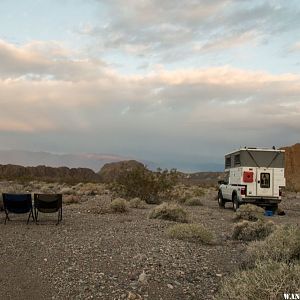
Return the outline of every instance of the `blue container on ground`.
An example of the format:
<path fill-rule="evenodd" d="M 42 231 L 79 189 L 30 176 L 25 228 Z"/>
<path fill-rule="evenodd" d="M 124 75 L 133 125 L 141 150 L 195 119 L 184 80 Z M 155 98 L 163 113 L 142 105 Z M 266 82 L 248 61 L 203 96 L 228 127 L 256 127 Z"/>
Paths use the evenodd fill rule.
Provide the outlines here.
<path fill-rule="evenodd" d="M 273 211 L 269 210 L 265 210 L 265 211 L 264 215 L 267 216 L 273 216 Z"/>

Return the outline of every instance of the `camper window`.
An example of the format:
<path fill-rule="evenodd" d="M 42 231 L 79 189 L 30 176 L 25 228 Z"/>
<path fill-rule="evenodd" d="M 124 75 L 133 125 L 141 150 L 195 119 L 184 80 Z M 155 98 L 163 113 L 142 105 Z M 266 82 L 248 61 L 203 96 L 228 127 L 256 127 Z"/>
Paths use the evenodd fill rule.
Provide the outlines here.
<path fill-rule="evenodd" d="M 230 168 L 231 166 L 231 157 L 229 156 L 230 157 L 226 157 L 225 160 L 225 168 Z"/>
<path fill-rule="evenodd" d="M 270 188 L 270 173 L 261 173 L 260 176 L 260 187 L 263 188 Z"/>
<path fill-rule="evenodd" d="M 240 161 L 240 154 L 238 154 L 234 156 L 234 165 L 236 166 L 240 166 L 241 162 Z"/>

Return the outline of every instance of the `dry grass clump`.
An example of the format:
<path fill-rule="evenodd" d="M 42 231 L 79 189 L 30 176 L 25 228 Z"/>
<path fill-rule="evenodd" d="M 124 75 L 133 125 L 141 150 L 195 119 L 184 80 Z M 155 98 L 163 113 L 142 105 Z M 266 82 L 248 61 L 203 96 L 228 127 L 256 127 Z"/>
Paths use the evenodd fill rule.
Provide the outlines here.
<path fill-rule="evenodd" d="M 142 209 L 146 208 L 146 202 L 137 197 L 136 198 L 132 198 L 129 202 L 129 207 L 134 208 Z"/>
<path fill-rule="evenodd" d="M 112 201 L 110 206 L 112 211 L 118 213 L 124 213 L 128 211 L 128 204 L 126 200 L 122 198 L 117 198 Z"/>
<path fill-rule="evenodd" d="M 235 225 L 233 231 L 232 238 L 236 240 L 247 241 L 261 240 L 267 237 L 274 229 L 275 225 L 274 223 L 270 221 L 266 222 L 260 221 L 260 220 L 256 222 L 246 221 L 245 220 L 236 224 Z"/>
<path fill-rule="evenodd" d="M 250 244 L 247 250 L 247 254 L 249 265 L 253 264 L 256 261 L 271 259 L 275 261 L 282 262 L 280 261 L 287 262 L 296 261 L 300 260 L 300 228 L 296 226 L 283 226 L 279 227 L 272 233 L 263 241 L 254 242 Z"/>
<path fill-rule="evenodd" d="M 209 244 L 213 242 L 214 237 L 212 233 L 199 224 L 177 224 L 173 226 L 172 226 L 167 229 L 167 235 L 171 238 L 187 241 L 203 243 L 204 244 Z"/>
<path fill-rule="evenodd" d="M 191 197 L 193 198 L 186 199 L 184 203 L 185 205 L 190 206 L 203 206 L 202 202 L 201 201 L 198 197 Z"/>
<path fill-rule="evenodd" d="M 259 220 L 263 219 L 264 211 L 264 209 L 255 205 L 249 204 L 244 204 L 246 205 L 241 205 L 238 210 L 237 210 L 235 219 L 238 220 L 256 221 Z"/>
<path fill-rule="evenodd" d="M 200 198 L 206 195 L 207 191 L 207 189 L 202 187 L 196 186 L 187 186 L 183 184 L 182 184 L 175 185 L 170 194 L 170 197 L 175 201 L 179 201 L 177 202 L 183 203 L 188 199 L 190 199 L 194 197 L 200 197 Z"/>
<path fill-rule="evenodd" d="M 149 218 L 154 219 L 160 219 L 172 221 L 176 222 L 187 223 L 188 221 L 188 216 L 187 211 L 183 209 L 180 205 L 173 203 L 167 203 L 165 202 L 155 207 L 150 213 Z"/>
<path fill-rule="evenodd" d="M 72 204 L 78 204 L 79 202 L 79 197 L 75 195 L 66 195 L 64 196 L 63 197 L 63 203 L 67 205 Z"/>
<path fill-rule="evenodd" d="M 299 292 L 300 282 L 300 264 L 295 265 L 282 262 L 266 261 L 264 262 L 258 262 L 253 269 L 244 270 L 236 273 L 232 276 L 224 280 L 221 288 L 216 299 L 222 300 L 225 299 L 232 300 L 243 299 L 247 300 L 266 299 L 283 299 L 283 293 L 295 293 Z"/>
<path fill-rule="evenodd" d="M 73 189 L 70 187 L 63 187 L 60 191 L 61 194 L 66 195 L 71 195 L 75 193 L 74 189 Z"/>

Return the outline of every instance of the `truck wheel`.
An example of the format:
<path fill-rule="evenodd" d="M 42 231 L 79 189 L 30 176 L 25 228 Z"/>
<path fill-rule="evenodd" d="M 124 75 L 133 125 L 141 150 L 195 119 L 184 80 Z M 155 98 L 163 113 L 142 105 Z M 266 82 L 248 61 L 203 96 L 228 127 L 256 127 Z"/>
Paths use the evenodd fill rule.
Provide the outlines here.
<path fill-rule="evenodd" d="M 240 205 L 238 201 L 237 195 L 235 193 L 233 196 L 232 202 L 233 200 L 233 210 L 236 212 L 238 209 Z"/>
<path fill-rule="evenodd" d="M 218 203 L 220 208 L 225 208 L 225 202 L 223 198 L 222 193 L 220 190 L 218 193 Z"/>

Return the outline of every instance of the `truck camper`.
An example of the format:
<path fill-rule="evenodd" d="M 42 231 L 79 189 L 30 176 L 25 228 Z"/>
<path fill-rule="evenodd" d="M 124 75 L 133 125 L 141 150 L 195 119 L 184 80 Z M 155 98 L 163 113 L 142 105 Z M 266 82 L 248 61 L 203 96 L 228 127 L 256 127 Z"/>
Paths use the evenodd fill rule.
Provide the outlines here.
<path fill-rule="evenodd" d="M 242 203 L 251 203 L 276 211 L 280 202 L 281 202 L 282 190 L 285 186 L 284 165 L 284 157 L 285 151 L 273 148 L 269 149 L 244 147 L 225 155 L 225 180 L 219 182 L 218 203 L 221 208 L 224 208 L 226 202 L 232 202 L 235 212 Z"/>

